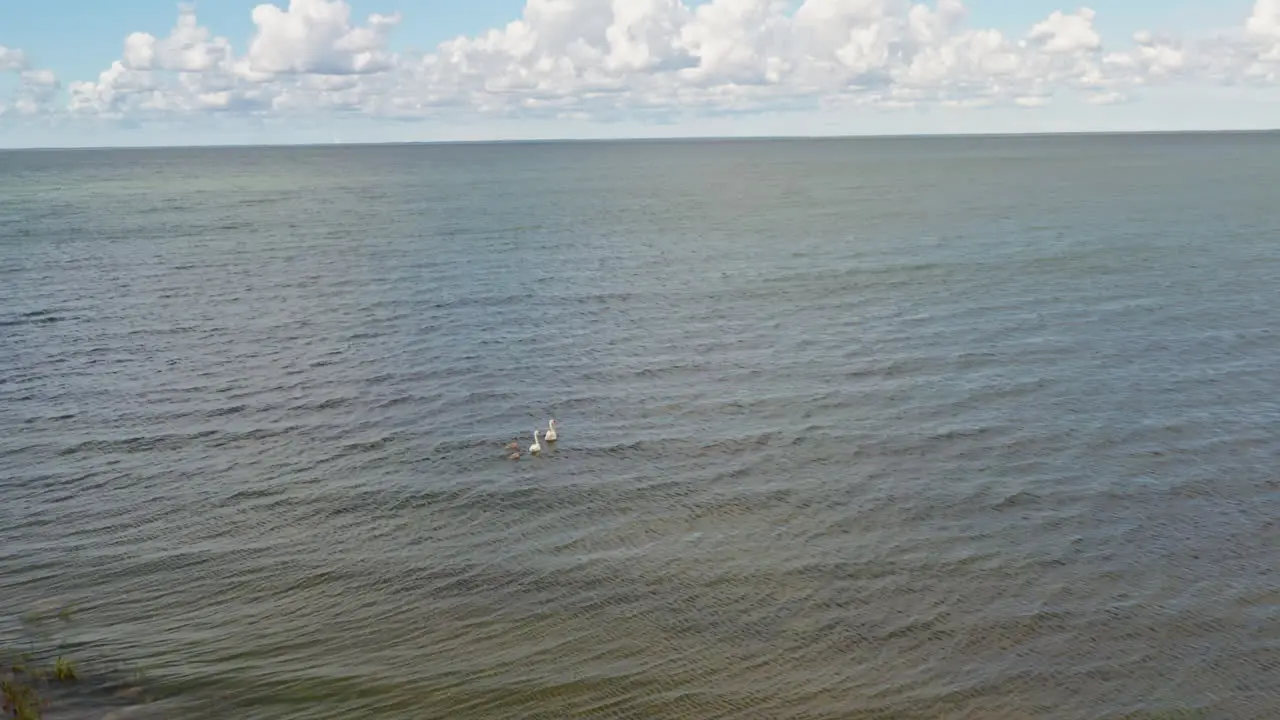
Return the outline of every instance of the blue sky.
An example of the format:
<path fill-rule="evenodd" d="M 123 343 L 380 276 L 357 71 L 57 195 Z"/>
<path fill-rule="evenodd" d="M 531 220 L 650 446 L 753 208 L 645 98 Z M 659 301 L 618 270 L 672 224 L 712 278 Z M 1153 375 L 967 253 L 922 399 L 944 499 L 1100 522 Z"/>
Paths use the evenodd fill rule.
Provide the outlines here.
<path fill-rule="evenodd" d="M 1175 124 L 1212 127 L 1267 124 L 1267 103 L 1280 96 L 1280 0 L 1096 0 L 1086 6 L 1041 0 L 968 0 L 962 20 L 950 20 L 958 0 L 919 0 L 945 30 L 920 31 L 904 0 L 811 0 L 770 8 L 766 0 L 704 0 L 633 0 L 626 18 L 610 11 L 607 0 L 539 0 L 523 32 L 501 32 L 526 12 L 524 0 L 301 0 L 270 29 L 255 23 L 254 9 L 264 2 L 225 0 L 196 2 L 193 25 L 208 35 L 166 44 L 180 13 L 173 0 L 46 0 L 0 5 L 0 45 L 9 49 L 8 72 L 0 73 L 0 146 L 91 143 L 132 144 L 155 137 L 181 143 L 274 141 L 290 135 L 360 140 L 472 137 L 673 134 L 818 132 L 948 132 L 1134 128 Z M 148 32 L 155 42 L 129 54 L 125 37 Z M 447 59 L 435 52 L 440 43 L 463 37 Z M 99 78 L 116 60 L 124 63 L 116 77 Z M 1142 45 L 1132 38 L 1141 29 L 1157 38 Z M 314 23 L 293 22 L 308 12 L 320 13 Z M 1201 105 L 1211 99 L 1222 108 L 1217 114 Z M 371 14 L 396 17 L 380 26 Z M 287 26 L 311 34 L 299 41 Z M 982 32 L 999 31 L 999 44 Z M 343 23 L 333 10 L 349 11 Z M 229 50 L 211 40 L 227 38 Z M 283 12 L 290 0 L 274 0 Z"/>

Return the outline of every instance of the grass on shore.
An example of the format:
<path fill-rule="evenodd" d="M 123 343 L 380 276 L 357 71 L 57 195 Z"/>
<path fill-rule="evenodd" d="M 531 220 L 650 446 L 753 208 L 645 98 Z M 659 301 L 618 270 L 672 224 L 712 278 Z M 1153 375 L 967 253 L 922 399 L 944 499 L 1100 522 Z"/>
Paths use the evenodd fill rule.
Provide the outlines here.
<path fill-rule="evenodd" d="M 64 682 L 75 681 L 77 677 L 74 666 L 71 662 L 63 657 L 59 656 L 55 662 L 53 670 L 54 676 L 57 680 Z"/>
<path fill-rule="evenodd" d="M 34 649 L 30 652 L 18 653 L 15 660 L 12 654 L 0 650 L 0 717 L 16 720 L 40 720 L 50 703 L 47 691 L 51 683 L 67 684 L 76 682 L 79 678 L 76 668 L 72 661 L 59 654 L 50 666 L 43 667 L 36 663 Z M 19 621 L 28 631 L 42 638 L 50 637 L 49 623 L 55 619 L 63 625 L 72 623 L 74 608 L 71 604 L 54 610 L 32 610 L 18 617 Z"/>
<path fill-rule="evenodd" d="M 77 675 L 74 664 L 70 660 L 59 656 L 49 671 L 32 667 L 28 659 L 24 658 L 17 663 L 7 663 L 7 668 L 0 666 L 0 712 L 16 720 L 40 720 L 49 702 L 40 694 L 40 685 L 50 679 L 64 683 L 76 681 Z"/>

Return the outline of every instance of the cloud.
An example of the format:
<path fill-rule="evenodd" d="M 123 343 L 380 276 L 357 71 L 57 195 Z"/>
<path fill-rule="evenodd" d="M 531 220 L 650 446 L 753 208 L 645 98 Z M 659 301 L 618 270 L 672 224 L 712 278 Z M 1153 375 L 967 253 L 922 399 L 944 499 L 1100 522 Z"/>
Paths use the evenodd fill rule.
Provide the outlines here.
<path fill-rule="evenodd" d="M 257 5 L 252 12 L 252 19 L 258 30 L 249 47 L 248 62 L 251 71 L 264 74 L 359 74 L 383 71 L 391 67 L 392 57 L 385 46 L 388 33 L 401 21 L 399 15 L 371 15 L 366 26 L 353 28 L 350 23 L 351 8 L 342 0 L 291 0 L 286 10 L 270 4 Z"/>
<path fill-rule="evenodd" d="M 1246 22 L 1246 32 L 1259 46 L 1258 60 L 1265 63 L 1280 63 L 1280 0 L 1258 0 L 1255 4 L 1251 15 Z"/>
<path fill-rule="evenodd" d="M 704 0 L 528 0 L 520 18 L 478 35 L 455 37 L 424 53 L 393 52 L 388 41 L 401 20 L 395 11 L 355 19 L 346 0 L 289 0 L 288 5 L 260 4 L 251 11 L 255 30 L 243 52 L 199 23 L 194 6 L 179 5 L 177 22 L 164 39 L 137 32 L 125 37 L 120 57 L 94 80 L 71 83 L 68 110 L 79 115 L 138 118 L 227 113 L 280 116 L 331 113 L 388 118 L 478 117 L 667 120 L 684 116 L 738 114 L 803 108 L 906 107 L 1042 107 L 1072 95 L 1099 106 L 1125 102 L 1153 84 L 1180 82 L 1274 82 L 1280 65 L 1280 0 L 1259 0 L 1234 34 L 1191 41 L 1138 32 L 1125 47 L 1107 48 L 1096 26 L 1097 12 L 1087 7 L 1056 10 L 1018 35 L 969 25 L 967 7 L 959 0 Z M 22 54 L 0 48 L 0 66 L 27 67 Z"/>
<path fill-rule="evenodd" d="M 1147 31 L 1141 31 L 1133 35 L 1134 48 L 1128 52 L 1107 54 L 1103 59 L 1104 63 L 1118 72 L 1124 73 L 1139 80 L 1154 80 L 1175 75 L 1187 68 L 1188 64 L 1187 54 L 1177 40 L 1157 38 Z"/>
<path fill-rule="evenodd" d="M 199 26 L 193 5 L 179 5 L 179 18 L 169 37 L 158 39 L 148 33 L 135 32 L 125 38 L 122 65 L 126 70 L 141 71 L 163 70 L 194 73 L 205 73 L 222 67 L 232 59 L 233 53 L 230 41 L 225 38 L 213 38 L 208 29 Z"/>
<path fill-rule="evenodd" d="M 1055 11 L 1045 20 L 1033 26 L 1028 36 L 1031 41 L 1040 43 L 1045 51 L 1052 53 L 1074 53 L 1096 50 L 1101 47 L 1101 37 L 1092 24 L 1097 14 L 1090 8 L 1083 8 L 1075 13 L 1065 14 L 1060 11 Z"/>
<path fill-rule="evenodd" d="M 1246 30 L 1252 35 L 1273 40 L 1280 40 L 1280 0 L 1258 0 L 1255 4 L 1251 15 L 1246 22 Z"/>
<path fill-rule="evenodd" d="M 0 45 L 0 72 L 14 72 L 18 74 L 19 84 L 16 91 L 7 103 L 0 103 L 0 115 L 15 115 L 29 116 L 40 115 L 50 111 L 61 85 L 55 74 L 51 70 L 32 67 L 28 56 L 21 50 Z"/>
<path fill-rule="evenodd" d="M 24 52 L 19 50 L 0 45 L 0 71 L 8 71 L 21 70 L 27 66 L 27 60 Z"/>
<path fill-rule="evenodd" d="M 255 114 L 360 106 L 352 96 L 361 90 L 340 76 L 386 72 L 398 58 L 386 49 L 387 34 L 399 22 L 399 15 L 372 15 L 363 27 L 350 24 L 350 7 L 342 0 L 292 0 L 286 10 L 270 4 L 256 6 L 251 16 L 257 28 L 244 55 L 237 56 L 228 38 L 215 36 L 199 23 L 194 5 L 180 5 L 178 21 L 166 37 L 158 39 L 148 33 L 133 33 L 125 39 L 122 56 L 94 80 L 71 83 L 69 109 L 76 114 L 124 118 L 235 112 Z"/>

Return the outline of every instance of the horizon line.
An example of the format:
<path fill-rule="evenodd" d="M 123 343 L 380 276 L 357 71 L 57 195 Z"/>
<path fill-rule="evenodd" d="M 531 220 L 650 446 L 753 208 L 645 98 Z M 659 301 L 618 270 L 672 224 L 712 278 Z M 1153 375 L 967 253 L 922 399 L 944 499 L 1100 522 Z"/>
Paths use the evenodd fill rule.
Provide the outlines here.
<path fill-rule="evenodd" d="M 327 142 L 207 143 L 160 145 L 65 145 L 10 147 L 0 147 L 0 152 L 22 152 L 96 150 L 175 150 L 232 149 L 337 148 L 456 145 L 484 145 L 693 142 L 757 142 L 761 141 L 959 139 L 964 138 L 995 139 L 1059 137 L 1114 137 L 1160 135 L 1264 135 L 1280 133 L 1280 126 L 1266 128 L 1151 130 L 1109 130 L 994 132 L 857 133 L 821 135 L 703 135 L 515 138 Z"/>

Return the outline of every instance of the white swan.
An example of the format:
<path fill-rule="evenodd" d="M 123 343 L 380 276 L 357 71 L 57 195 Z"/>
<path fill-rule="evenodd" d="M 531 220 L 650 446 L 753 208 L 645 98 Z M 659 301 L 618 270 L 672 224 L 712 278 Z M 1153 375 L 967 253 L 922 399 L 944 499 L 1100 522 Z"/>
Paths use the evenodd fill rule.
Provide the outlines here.
<path fill-rule="evenodd" d="M 545 440 L 549 442 L 555 442 L 557 438 L 557 433 L 555 427 L 555 421 L 553 417 L 549 423 L 549 427 L 544 436 Z"/>
<path fill-rule="evenodd" d="M 541 446 L 538 435 L 539 431 L 535 429 L 534 434 L 534 441 L 529 447 L 529 452 L 535 455 L 541 452 Z"/>

